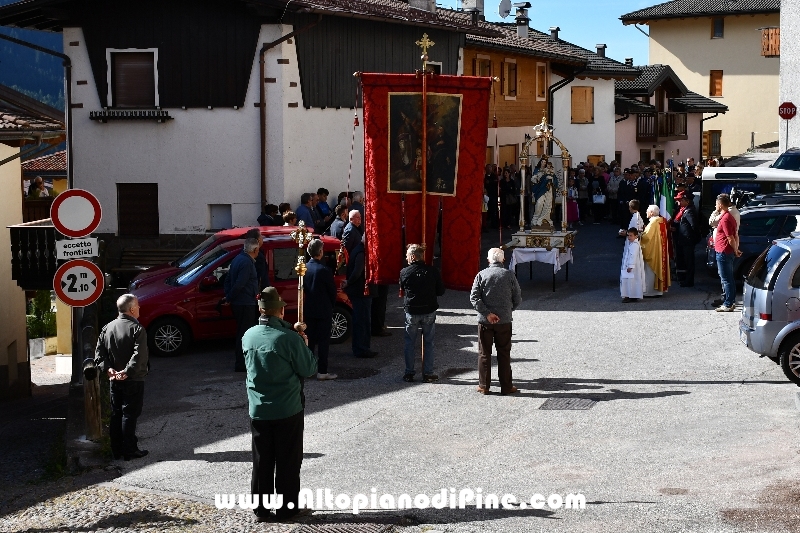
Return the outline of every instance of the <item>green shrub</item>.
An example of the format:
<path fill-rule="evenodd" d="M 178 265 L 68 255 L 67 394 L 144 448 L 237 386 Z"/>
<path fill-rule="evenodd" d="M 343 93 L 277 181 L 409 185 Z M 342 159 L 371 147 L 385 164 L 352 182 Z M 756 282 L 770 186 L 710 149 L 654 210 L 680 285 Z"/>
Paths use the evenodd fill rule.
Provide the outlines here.
<path fill-rule="evenodd" d="M 26 315 L 26 321 L 28 338 L 34 338 L 51 337 L 57 335 L 57 328 L 56 313 L 51 310 L 51 291 L 39 290 L 30 305 L 29 314 Z"/>

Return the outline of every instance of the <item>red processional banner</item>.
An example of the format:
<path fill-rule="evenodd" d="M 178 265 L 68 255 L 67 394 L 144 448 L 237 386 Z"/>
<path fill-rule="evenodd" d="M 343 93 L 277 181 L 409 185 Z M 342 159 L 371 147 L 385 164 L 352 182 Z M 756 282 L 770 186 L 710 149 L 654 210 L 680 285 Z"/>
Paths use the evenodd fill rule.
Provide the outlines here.
<path fill-rule="evenodd" d="M 415 74 L 366 74 L 361 75 L 364 115 L 367 276 L 368 283 L 390 284 L 398 282 L 399 272 L 405 264 L 404 244 L 422 244 L 422 186 L 423 148 L 427 160 L 425 234 L 426 262 L 432 262 L 438 220 L 441 205 L 441 271 L 445 287 L 456 290 L 469 290 L 480 265 L 481 212 L 491 79 L 487 77 L 449 76 L 433 75 L 426 80 L 427 134 L 422 136 L 422 77 Z"/>

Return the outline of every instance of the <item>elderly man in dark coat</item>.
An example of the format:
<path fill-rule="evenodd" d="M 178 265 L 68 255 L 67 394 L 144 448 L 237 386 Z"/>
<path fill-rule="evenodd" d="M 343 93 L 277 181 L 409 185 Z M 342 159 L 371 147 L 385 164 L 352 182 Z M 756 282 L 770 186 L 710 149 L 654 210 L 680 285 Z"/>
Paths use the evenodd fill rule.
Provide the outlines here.
<path fill-rule="evenodd" d="M 511 394 L 519 391 L 513 386 L 511 364 L 512 312 L 521 304 L 521 290 L 514 272 L 504 268 L 504 251 L 498 248 L 491 248 L 488 253 L 489 267 L 477 273 L 470 295 L 470 301 L 474 309 L 478 312 L 479 332 L 479 386 L 477 391 L 482 394 L 489 394 L 491 379 L 491 356 L 493 342 L 497 350 L 498 374 L 502 394 Z"/>

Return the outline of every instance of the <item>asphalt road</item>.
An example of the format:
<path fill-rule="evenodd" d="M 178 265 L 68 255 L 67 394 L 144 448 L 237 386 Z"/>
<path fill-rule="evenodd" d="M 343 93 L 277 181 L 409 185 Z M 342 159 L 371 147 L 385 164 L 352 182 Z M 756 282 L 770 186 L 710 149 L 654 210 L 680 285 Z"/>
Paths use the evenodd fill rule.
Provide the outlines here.
<path fill-rule="evenodd" d="M 407 524 L 407 531 L 489 532 L 522 531 L 587 532 L 669 532 L 800 531 L 800 414 L 794 402 L 799 388 L 787 381 L 777 365 L 748 351 L 737 339 L 738 313 L 714 313 L 710 303 L 719 293 L 719 281 L 703 272 L 699 252 L 697 284 L 692 290 L 675 286 L 664 298 L 621 304 L 617 279 L 622 243 L 612 225 L 581 227 L 568 283 L 560 271 L 555 294 L 551 289 L 552 266 L 536 263 L 531 281 L 527 265 L 519 268 L 524 302 L 514 317 L 513 373 L 520 395 L 500 396 L 496 382 L 491 396 L 476 394 L 477 326 L 466 293 L 449 291 L 440 301 L 436 343 L 437 384 L 404 383 L 400 302 L 391 289 L 387 322 L 394 336 L 372 340 L 380 354 L 374 361 L 353 359 L 348 344 L 333 347 L 330 368 L 345 378 L 332 382 L 308 381 L 302 486 L 343 493 L 434 494 L 445 488 L 481 490 L 485 493 L 510 493 L 527 500 L 534 494 L 584 494 L 587 502 L 584 510 L 562 509 L 364 511 L 359 520 Z M 248 492 L 251 462 L 247 403 L 242 374 L 234 374 L 230 342 L 199 345 L 181 358 L 154 360 L 139 426 L 140 446 L 151 451 L 147 458 L 122 464 L 121 485 L 181 494 L 213 502 L 215 494 Z M 548 398 L 595 400 L 590 410 L 540 410 Z M 313 523 L 353 521 L 355 517 L 342 511 L 317 513 Z M 484 249 L 498 237 L 484 233 Z"/>

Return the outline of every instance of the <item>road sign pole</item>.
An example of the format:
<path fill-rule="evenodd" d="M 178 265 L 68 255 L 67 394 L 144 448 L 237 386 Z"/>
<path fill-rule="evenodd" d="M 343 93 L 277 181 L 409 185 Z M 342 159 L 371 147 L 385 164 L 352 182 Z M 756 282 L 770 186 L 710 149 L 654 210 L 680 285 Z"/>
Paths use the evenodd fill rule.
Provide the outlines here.
<path fill-rule="evenodd" d="M 83 318 L 83 307 L 72 307 L 72 373 L 70 385 L 71 389 L 77 389 L 81 387 L 83 382 L 82 361 L 83 345 L 81 331 L 81 322 Z"/>

